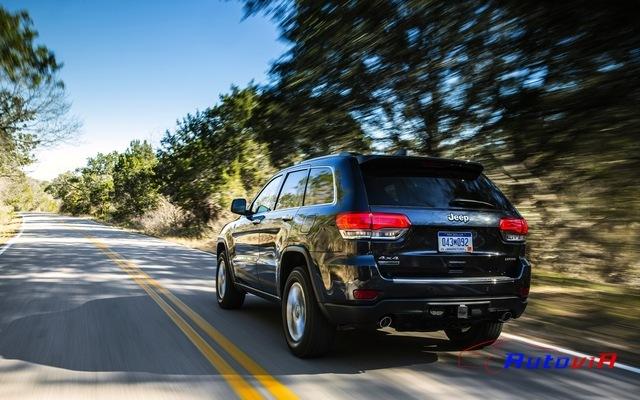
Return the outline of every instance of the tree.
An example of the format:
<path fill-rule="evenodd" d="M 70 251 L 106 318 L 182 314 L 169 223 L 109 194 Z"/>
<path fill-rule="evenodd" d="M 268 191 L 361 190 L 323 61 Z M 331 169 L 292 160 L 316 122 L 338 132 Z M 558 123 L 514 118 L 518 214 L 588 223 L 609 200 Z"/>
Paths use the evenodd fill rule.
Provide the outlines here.
<path fill-rule="evenodd" d="M 252 116 L 250 123 L 256 134 L 256 139 L 268 145 L 270 151 L 272 164 L 277 167 L 285 167 L 306 158 L 344 151 L 366 152 L 371 146 L 370 141 L 366 136 L 359 122 L 343 109 L 336 107 L 336 103 L 328 96 L 318 97 L 307 96 L 302 98 L 278 85 L 264 89 L 260 94 L 258 105 Z"/>
<path fill-rule="evenodd" d="M 264 11 L 279 24 L 282 38 L 290 44 L 289 50 L 271 67 L 272 85 L 280 97 L 298 101 L 279 123 L 287 126 L 302 118 L 309 99 L 330 99 L 333 109 L 345 111 L 355 119 L 374 142 L 374 148 L 386 150 L 404 146 L 420 154 L 476 159 L 500 177 L 501 185 L 535 224 L 529 242 L 535 262 L 545 263 L 556 258 L 554 268 L 593 265 L 608 279 L 623 276 L 635 263 L 633 256 L 638 237 L 613 233 L 629 231 L 640 222 L 639 191 L 634 172 L 640 170 L 640 112 L 640 26 L 637 22 L 640 3 L 627 1 L 595 2 L 503 2 L 492 0 L 457 2 L 413 0 L 245 0 L 247 15 Z M 570 250 L 555 245 L 565 238 L 575 238 Z M 584 254 L 579 258 L 567 257 L 568 252 Z M 546 254 L 548 258 L 536 260 L 535 254 Z"/>
<path fill-rule="evenodd" d="M 234 196 L 246 196 L 253 193 L 259 185 L 265 181 L 273 171 L 269 158 L 269 148 L 258 141 L 251 124 L 252 116 L 258 104 L 257 88 L 251 86 L 242 90 L 233 86 L 231 93 L 220 97 L 220 104 L 184 118 L 174 132 L 167 131 L 162 141 L 162 146 L 158 153 L 159 160 L 158 171 L 160 179 L 163 183 L 161 191 L 173 201 L 191 214 L 195 224 L 204 224 L 218 217 L 221 211 L 228 206 Z"/>
<path fill-rule="evenodd" d="M 95 157 L 89 158 L 86 166 L 79 170 L 82 176 L 83 188 L 87 190 L 87 195 L 90 208 L 89 213 L 103 219 L 109 217 L 114 210 L 114 199 L 115 195 L 114 178 L 114 172 L 116 164 L 119 160 L 119 155 L 116 151 L 106 154 L 98 153 Z"/>
<path fill-rule="evenodd" d="M 94 157 L 88 158 L 85 167 L 79 168 L 74 171 L 61 174 L 46 186 L 46 191 L 61 200 L 61 211 L 71 213 L 75 215 L 92 215 L 102 219 L 108 218 L 115 211 L 114 198 L 114 184 L 113 177 L 115 166 L 119 156 L 117 152 L 105 154 L 99 153 Z"/>
<path fill-rule="evenodd" d="M 152 147 L 148 142 L 135 140 L 130 145 L 124 153 L 118 155 L 113 171 L 113 181 L 115 210 L 113 215 L 118 219 L 123 220 L 139 216 L 151 209 L 158 203 L 158 190 L 155 169 L 158 162 L 156 155 Z"/>
<path fill-rule="evenodd" d="M 640 119 L 635 106 L 640 98 L 640 29 L 635 18 L 640 8 L 637 2 L 613 1 L 603 8 L 601 4 L 572 1 L 559 3 L 478 1 L 472 2 L 445 2 L 385 0 L 302 0 L 294 2 L 283 0 L 245 0 L 248 15 L 263 11 L 273 16 L 281 28 L 282 38 L 291 44 L 290 50 L 273 65 L 272 74 L 281 95 L 302 100 L 328 99 L 334 108 L 350 112 L 376 140 L 386 146 L 407 145 L 422 154 L 439 155 L 450 145 L 461 141 L 480 140 L 490 146 L 506 139 L 516 150 L 514 159 L 523 160 L 544 153 L 536 162 L 536 168 L 545 166 L 574 146 L 577 138 L 587 143 L 612 141 L 635 134 L 640 128 Z M 287 119 L 292 122 L 304 115 L 305 105 L 297 104 Z"/>
<path fill-rule="evenodd" d="M 53 197 L 61 201 L 60 211 L 70 213 L 73 215 L 87 215 L 91 213 L 91 205 L 90 194 L 80 170 L 72 172 L 66 172 L 56 177 L 46 188 L 46 192 L 50 193 Z"/>
<path fill-rule="evenodd" d="M 50 50 L 44 46 L 34 44 L 37 34 L 27 13 L 23 11 L 13 14 L 0 7 L 0 86 L 0 175 L 15 175 L 20 167 L 33 161 L 32 151 L 39 145 L 48 145 L 65 139 L 77 131 L 79 125 L 76 120 L 68 116 L 70 105 L 65 96 L 64 83 L 57 77 L 61 65 Z"/>
<path fill-rule="evenodd" d="M 325 104 L 319 110 L 338 110 L 355 118 L 382 147 L 411 147 L 423 153 L 438 155 L 440 143 L 447 138 L 447 132 L 464 130 L 466 114 L 460 104 L 460 90 L 455 90 L 453 78 L 464 64 L 465 27 L 469 24 L 474 12 L 482 6 L 468 2 L 462 3 L 388 0 L 324 1 L 305 0 L 294 2 L 282 1 L 248 0 L 245 6 L 249 14 L 263 10 L 273 15 L 280 25 L 283 39 L 291 43 L 290 50 L 271 68 L 278 92 L 289 99 L 298 99 L 287 122 L 292 123 L 304 115 L 305 105 L 317 102 Z"/>

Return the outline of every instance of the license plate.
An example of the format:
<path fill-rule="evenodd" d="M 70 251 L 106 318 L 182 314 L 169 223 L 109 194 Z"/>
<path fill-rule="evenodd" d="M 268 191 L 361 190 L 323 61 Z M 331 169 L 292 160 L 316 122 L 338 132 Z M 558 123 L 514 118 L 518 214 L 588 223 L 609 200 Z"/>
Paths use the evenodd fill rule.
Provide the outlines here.
<path fill-rule="evenodd" d="M 464 252 L 473 252 L 473 247 L 472 232 L 438 232 L 438 250 L 441 252 L 453 252 L 457 253 Z"/>

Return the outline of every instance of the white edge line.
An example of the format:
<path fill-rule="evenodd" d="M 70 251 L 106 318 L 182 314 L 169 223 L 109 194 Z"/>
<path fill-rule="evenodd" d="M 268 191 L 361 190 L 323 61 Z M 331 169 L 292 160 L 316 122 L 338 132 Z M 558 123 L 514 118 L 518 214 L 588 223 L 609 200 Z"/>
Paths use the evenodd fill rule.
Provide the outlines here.
<path fill-rule="evenodd" d="M 593 356 L 564 348 L 551 344 L 535 340 L 512 334 L 507 333 L 503 333 L 501 336 L 533 345 L 548 348 L 559 352 L 578 357 L 593 357 Z M 618 368 L 638 374 L 640 374 L 640 369 L 623 363 L 615 362 L 614 367 Z M 595 359 L 597 361 L 600 359 L 596 356 Z"/>
<path fill-rule="evenodd" d="M 0 256 L 7 250 L 8 250 L 15 241 L 23 234 L 25 223 L 24 216 L 21 216 L 21 226 L 19 231 L 17 235 L 14 236 L 10 239 L 5 244 L 0 250 Z"/>

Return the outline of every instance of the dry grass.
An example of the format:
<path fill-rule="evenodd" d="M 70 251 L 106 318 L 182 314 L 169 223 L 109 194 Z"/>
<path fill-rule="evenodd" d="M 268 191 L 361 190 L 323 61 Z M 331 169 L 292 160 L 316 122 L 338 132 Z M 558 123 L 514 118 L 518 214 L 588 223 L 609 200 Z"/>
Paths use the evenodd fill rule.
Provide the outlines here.
<path fill-rule="evenodd" d="M 9 209 L 2 208 L 0 211 L 0 245 L 2 245 L 12 238 L 19 231 L 21 223 L 21 218 L 12 211 L 7 210 Z"/>
<path fill-rule="evenodd" d="M 179 207 L 172 204 L 162 196 L 159 201 L 156 208 L 147 212 L 139 218 L 134 218 L 130 223 L 131 226 L 147 234 L 159 237 L 174 236 L 180 231 L 187 221 L 187 213 Z"/>
<path fill-rule="evenodd" d="M 545 339 L 589 354 L 604 351 L 618 351 L 621 361 L 640 366 L 640 332 L 637 328 L 640 324 L 640 292 L 627 286 L 590 281 L 583 279 L 573 278 L 563 274 L 538 270 L 534 275 L 531 294 L 528 307 L 523 317 L 517 320 L 512 324 L 518 327 L 517 332 Z"/>
<path fill-rule="evenodd" d="M 215 253 L 217 239 L 217 235 L 225 224 L 236 217 L 228 211 L 224 211 L 220 212 L 217 219 L 204 226 L 196 227 L 191 225 L 191 216 L 182 209 L 163 198 L 155 209 L 145 213 L 142 217 L 134 219 L 128 227 L 133 229 L 141 233 L 160 238 L 203 251 Z"/>
<path fill-rule="evenodd" d="M 163 236 L 160 238 L 189 247 L 201 250 L 206 252 L 215 253 L 217 240 L 217 237 L 191 238 L 187 237 L 167 236 Z"/>

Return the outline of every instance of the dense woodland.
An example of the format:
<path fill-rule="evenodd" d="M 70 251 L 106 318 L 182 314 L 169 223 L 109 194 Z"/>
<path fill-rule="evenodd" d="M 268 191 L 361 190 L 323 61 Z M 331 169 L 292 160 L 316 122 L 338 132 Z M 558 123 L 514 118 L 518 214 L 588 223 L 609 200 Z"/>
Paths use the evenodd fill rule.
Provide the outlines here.
<path fill-rule="evenodd" d="M 536 265 L 550 270 L 594 276 L 606 281 L 640 284 L 640 264 L 637 257 L 640 244 L 640 185 L 636 183 L 640 162 L 640 8 L 636 2 L 499 2 L 495 1 L 431 2 L 418 0 L 292 1 L 246 0 L 246 16 L 263 13 L 272 17 L 289 49 L 272 65 L 268 83 L 232 88 L 208 108 L 182 117 L 166 132 L 159 147 L 135 140 L 125 151 L 94 155 L 82 168 L 62 174 L 50 183 L 31 182 L 20 170 L 32 161 L 35 149 L 73 136 L 78 123 L 69 117 L 63 83 L 58 78 L 59 64 L 51 50 L 35 44 L 35 32 L 26 14 L 12 14 L 0 9 L 0 177 L 0 199 L 13 209 L 53 208 L 51 196 L 57 198 L 62 212 L 95 217 L 140 228 L 159 235 L 211 235 L 231 216 L 227 210 L 232 197 L 251 197 L 276 169 L 305 158 L 339 151 L 390 152 L 403 148 L 415 154 L 473 159 L 485 163 L 487 173 L 514 202 L 531 224 L 530 255 Z M 31 187 L 32 200 L 22 201 L 18 187 Z"/>

